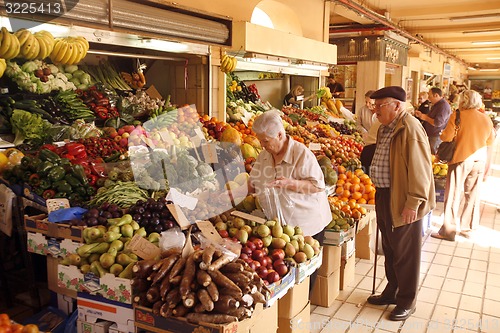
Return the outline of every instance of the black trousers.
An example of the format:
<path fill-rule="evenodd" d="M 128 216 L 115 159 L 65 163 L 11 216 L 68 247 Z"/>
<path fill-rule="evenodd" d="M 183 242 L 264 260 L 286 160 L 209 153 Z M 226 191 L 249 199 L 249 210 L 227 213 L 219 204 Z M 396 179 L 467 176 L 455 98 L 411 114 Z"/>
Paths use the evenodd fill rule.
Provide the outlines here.
<path fill-rule="evenodd" d="M 376 207 L 377 225 L 381 233 L 382 245 L 385 257 L 385 271 L 388 282 L 382 294 L 388 297 L 396 297 L 397 305 L 406 309 L 415 307 L 420 274 L 421 243 L 422 239 L 422 219 L 418 220 L 410 224 L 395 228 L 393 228 L 391 210 L 390 211 L 391 195 L 389 188 L 376 188 Z"/>

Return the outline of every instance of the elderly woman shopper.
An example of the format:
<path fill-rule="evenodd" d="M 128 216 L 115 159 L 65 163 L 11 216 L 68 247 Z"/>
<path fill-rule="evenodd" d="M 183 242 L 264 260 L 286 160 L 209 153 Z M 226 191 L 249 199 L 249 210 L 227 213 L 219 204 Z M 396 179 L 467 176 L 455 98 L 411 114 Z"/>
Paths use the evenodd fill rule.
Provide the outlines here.
<path fill-rule="evenodd" d="M 456 149 L 453 157 L 449 164 L 445 190 L 444 215 L 443 225 L 437 233 L 430 234 L 432 237 L 450 241 L 454 241 L 457 233 L 464 237 L 469 238 L 472 231 L 478 227 L 480 216 L 480 192 L 481 184 L 490 167 L 491 157 L 491 149 L 487 148 L 492 145 L 495 137 L 492 123 L 488 116 L 478 110 L 483 106 L 481 96 L 477 91 L 467 90 L 459 95 L 459 103 L 460 123 L 456 138 Z M 441 141 L 451 141 L 454 135 L 457 111 L 451 115 L 446 127 L 441 135 Z"/>

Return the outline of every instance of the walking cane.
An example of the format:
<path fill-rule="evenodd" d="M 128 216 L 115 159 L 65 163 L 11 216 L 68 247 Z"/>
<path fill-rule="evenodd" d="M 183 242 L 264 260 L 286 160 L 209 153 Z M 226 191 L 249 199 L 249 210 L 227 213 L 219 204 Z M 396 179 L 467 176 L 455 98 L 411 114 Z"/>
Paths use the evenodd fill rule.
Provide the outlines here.
<path fill-rule="evenodd" d="M 372 290 L 372 294 L 375 294 L 376 276 L 377 267 L 377 263 L 378 245 L 379 237 L 378 226 L 376 229 L 375 252 L 374 250 L 374 268 L 373 279 Z"/>

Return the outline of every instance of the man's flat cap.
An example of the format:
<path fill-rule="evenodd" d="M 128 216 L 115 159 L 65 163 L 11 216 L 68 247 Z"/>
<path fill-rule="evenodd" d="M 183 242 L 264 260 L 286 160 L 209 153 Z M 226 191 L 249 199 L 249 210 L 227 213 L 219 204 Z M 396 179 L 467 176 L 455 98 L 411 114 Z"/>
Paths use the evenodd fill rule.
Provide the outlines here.
<path fill-rule="evenodd" d="M 381 99 L 391 97 L 404 102 L 406 101 L 406 93 L 404 89 L 398 86 L 388 86 L 390 87 L 385 87 L 378 90 L 371 94 L 371 99 Z"/>

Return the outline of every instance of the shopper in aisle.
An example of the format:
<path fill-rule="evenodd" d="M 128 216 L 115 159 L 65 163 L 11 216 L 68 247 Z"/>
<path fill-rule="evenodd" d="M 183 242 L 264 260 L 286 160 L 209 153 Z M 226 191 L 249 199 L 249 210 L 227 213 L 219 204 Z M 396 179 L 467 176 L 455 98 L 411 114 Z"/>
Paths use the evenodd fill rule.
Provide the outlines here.
<path fill-rule="evenodd" d="M 304 92 L 304 88 L 300 85 L 295 85 L 292 89 L 284 98 L 283 103 L 286 107 L 290 105 L 298 109 L 301 105 L 301 101 L 305 102 L 315 97 L 315 94 L 305 97 L 303 96 Z"/>
<path fill-rule="evenodd" d="M 360 161 L 364 171 L 368 175 L 370 175 L 370 167 L 376 147 L 376 142 L 378 130 L 381 124 L 377 117 L 375 112 L 373 116 L 374 118 L 372 124 L 368 132 L 364 133 L 362 137 L 365 144 L 361 153 L 360 157 Z"/>
<path fill-rule="evenodd" d="M 327 80 L 327 86 L 332 94 L 332 96 L 336 98 L 343 97 L 345 90 L 342 84 L 336 81 L 335 76 L 332 74 L 330 74 Z"/>
<path fill-rule="evenodd" d="M 396 304 L 388 319 L 396 321 L 405 320 L 415 312 L 415 308 L 420 274 L 420 260 L 422 233 L 422 220 L 435 206 L 434 184 L 429 143 L 424 130 L 416 118 L 407 113 L 405 107 L 406 93 L 402 87 L 390 86 L 378 90 L 370 96 L 375 100 L 375 110 L 381 125 L 378 131 L 377 144 L 370 171 L 370 176 L 376 187 L 375 203 L 378 228 L 381 232 L 382 246 L 385 257 L 385 271 L 388 282 L 382 294 L 368 297 L 368 303 L 378 305 Z"/>
<path fill-rule="evenodd" d="M 488 148 L 494 143 L 495 134 L 492 122 L 488 116 L 478 110 L 482 107 L 482 99 L 480 94 L 473 90 L 467 90 L 460 94 L 459 101 L 460 123 L 456 138 L 456 149 L 452 159 L 449 163 L 445 189 L 444 214 L 443 224 L 438 232 L 431 234 L 432 237 L 454 242 L 457 231 L 462 237 L 470 238 L 471 232 L 479 226 L 480 210 L 480 193 L 481 185 L 490 170 L 492 150 Z M 442 141 L 451 141 L 454 135 L 456 111 L 451 116 L 447 126 L 441 135 Z M 460 220 L 460 226 L 455 222 Z"/>
<path fill-rule="evenodd" d="M 368 132 L 372 124 L 375 113 L 373 109 L 374 101 L 370 97 L 374 92 L 373 90 L 369 90 L 364 94 L 365 99 L 365 103 L 356 113 L 357 118 L 356 122 L 358 131 L 362 134 Z"/>
<path fill-rule="evenodd" d="M 424 121 L 423 125 L 428 137 L 432 154 L 436 153 L 438 147 L 441 142 L 440 136 L 441 132 L 445 127 L 451 114 L 451 108 L 443 94 L 441 89 L 434 87 L 429 90 L 428 98 L 432 104 L 432 106 L 428 114 L 424 114 L 420 111 L 415 111 L 415 116 Z"/>
<path fill-rule="evenodd" d="M 419 111 L 423 114 L 427 115 L 429 112 L 431 107 L 431 103 L 428 99 L 428 92 L 424 91 L 423 91 L 419 93 L 418 102 L 418 106 L 417 111 Z M 424 122 L 425 121 L 421 120 L 421 123 L 424 124 Z"/>

